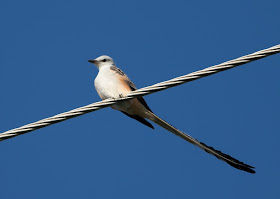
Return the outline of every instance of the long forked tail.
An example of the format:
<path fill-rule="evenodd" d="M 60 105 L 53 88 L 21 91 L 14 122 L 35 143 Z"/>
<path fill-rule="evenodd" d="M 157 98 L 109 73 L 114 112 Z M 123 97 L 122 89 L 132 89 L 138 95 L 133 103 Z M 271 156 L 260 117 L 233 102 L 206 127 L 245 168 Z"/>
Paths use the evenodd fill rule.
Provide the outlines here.
<path fill-rule="evenodd" d="M 212 147 L 208 146 L 205 144 L 193 138 L 189 135 L 177 129 L 160 118 L 153 113 L 151 112 L 148 114 L 152 116 L 151 117 L 147 118 L 151 120 L 162 127 L 178 136 L 191 143 L 197 146 L 202 149 L 208 153 L 213 155 L 217 157 L 219 159 L 224 161 L 233 167 L 250 173 L 255 173 L 255 172 L 253 169 L 255 168 L 242 162 L 228 155 L 223 153 L 220 151 L 216 150 Z"/>

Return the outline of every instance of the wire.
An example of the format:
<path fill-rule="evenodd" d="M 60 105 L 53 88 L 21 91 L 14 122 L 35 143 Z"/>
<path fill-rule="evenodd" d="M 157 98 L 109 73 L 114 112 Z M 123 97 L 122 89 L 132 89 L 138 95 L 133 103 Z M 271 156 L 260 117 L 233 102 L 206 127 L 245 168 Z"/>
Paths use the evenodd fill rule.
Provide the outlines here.
<path fill-rule="evenodd" d="M 147 95 L 156 92 L 172 87 L 176 86 L 207 76 L 241 65 L 263 58 L 280 52 L 280 45 L 275 45 L 275 46 L 247 55 L 216 65 L 182 76 L 166 81 L 155 84 L 151 86 L 146 87 L 133 91 L 126 96 L 122 98 L 114 99 L 108 99 L 94 103 L 66 112 L 44 119 L 40 120 L 36 122 L 25 125 L 21 127 L 6 131 L 0 134 L 0 141 L 33 131 L 53 124 L 94 111 L 110 106 L 120 101 L 123 101 L 141 96 Z"/>

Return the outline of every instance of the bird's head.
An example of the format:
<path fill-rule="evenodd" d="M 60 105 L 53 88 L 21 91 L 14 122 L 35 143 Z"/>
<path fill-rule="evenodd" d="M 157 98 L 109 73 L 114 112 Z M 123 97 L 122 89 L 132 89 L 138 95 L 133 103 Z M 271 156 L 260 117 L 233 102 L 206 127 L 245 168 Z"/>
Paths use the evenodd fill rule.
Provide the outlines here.
<path fill-rule="evenodd" d="M 93 60 L 87 60 L 91 63 L 92 63 L 97 66 L 98 70 L 99 69 L 103 66 L 110 65 L 115 65 L 115 64 L 114 60 L 110 57 L 106 55 L 103 55 Z"/>

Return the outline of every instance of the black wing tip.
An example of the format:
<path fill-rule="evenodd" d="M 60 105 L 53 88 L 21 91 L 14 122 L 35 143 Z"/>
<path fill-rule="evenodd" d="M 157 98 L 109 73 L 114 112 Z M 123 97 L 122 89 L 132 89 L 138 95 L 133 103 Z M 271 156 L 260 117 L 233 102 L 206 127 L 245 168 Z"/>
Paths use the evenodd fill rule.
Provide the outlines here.
<path fill-rule="evenodd" d="M 143 118 L 142 119 L 138 119 L 134 118 L 143 124 L 149 127 L 150 128 L 154 129 L 153 125 Z"/>
<path fill-rule="evenodd" d="M 139 116 L 135 115 L 131 115 L 123 111 L 121 111 L 121 112 L 130 117 L 136 120 L 149 127 L 153 129 L 154 129 L 153 125 L 149 122 L 143 118 Z"/>
<path fill-rule="evenodd" d="M 151 123 L 147 122 L 146 124 L 145 122 L 145 125 L 153 129 L 154 129 L 153 125 Z"/>

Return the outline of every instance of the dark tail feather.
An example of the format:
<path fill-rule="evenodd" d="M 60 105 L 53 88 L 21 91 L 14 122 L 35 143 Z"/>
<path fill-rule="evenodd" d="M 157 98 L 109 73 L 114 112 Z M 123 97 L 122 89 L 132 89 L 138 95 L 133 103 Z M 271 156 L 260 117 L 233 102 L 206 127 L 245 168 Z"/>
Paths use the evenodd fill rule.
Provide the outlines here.
<path fill-rule="evenodd" d="M 189 135 L 177 129 L 168 123 L 157 116 L 153 113 L 150 113 L 152 117 L 151 118 L 152 122 L 153 121 L 162 127 L 178 136 L 191 143 L 197 146 L 202 149 L 208 153 L 213 155 L 219 159 L 224 161 L 233 167 L 250 173 L 255 173 L 254 169 L 255 168 L 242 162 L 228 155 L 221 152 L 222 151 L 217 150 L 212 147 L 208 146 L 205 144 L 193 138 Z"/>

